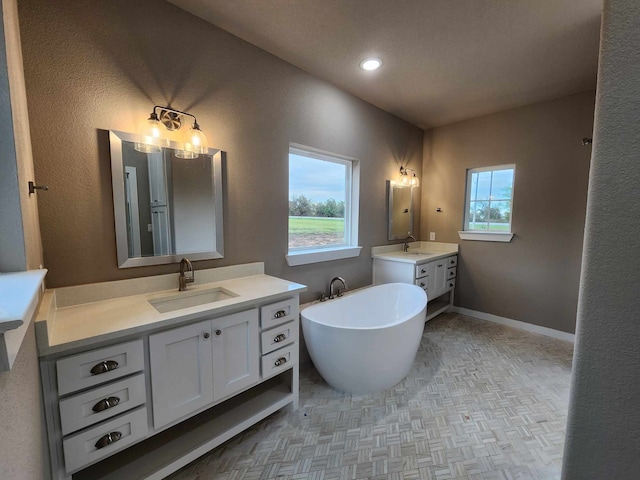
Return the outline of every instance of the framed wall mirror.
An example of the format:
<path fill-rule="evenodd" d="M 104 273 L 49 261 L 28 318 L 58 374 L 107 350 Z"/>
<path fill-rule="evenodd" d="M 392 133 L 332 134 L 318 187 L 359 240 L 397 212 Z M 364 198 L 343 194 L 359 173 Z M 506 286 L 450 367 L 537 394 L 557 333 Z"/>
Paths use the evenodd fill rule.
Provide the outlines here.
<path fill-rule="evenodd" d="M 388 240 L 404 239 L 413 232 L 413 208 L 412 210 L 413 199 L 412 194 L 413 188 L 409 186 L 399 184 L 388 180 L 387 183 L 388 209 Z"/>
<path fill-rule="evenodd" d="M 123 268 L 179 262 L 184 255 L 193 260 L 223 258 L 222 151 L 210 148 L 208 153 L 193 159 L 178 158 L 175 154 L 179 146 L 174 143 L 156 153 L 142 153 L 134 149 L 139 135 L 110 130 L 111 161 L 118 267 Z"/>

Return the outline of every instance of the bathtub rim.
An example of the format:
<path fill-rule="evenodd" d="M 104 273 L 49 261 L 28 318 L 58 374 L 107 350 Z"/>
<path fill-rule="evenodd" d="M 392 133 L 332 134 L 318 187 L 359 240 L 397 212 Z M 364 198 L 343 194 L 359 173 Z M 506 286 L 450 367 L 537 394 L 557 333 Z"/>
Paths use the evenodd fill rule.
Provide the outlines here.
<path fill-rule="evenodd" d="M 347 330 L 372 331 L 385 329 L 397 326 L 413 319 L 423 312 L 426 320 L 426 310 L 428 299 L 426 292 L 420 286 L 399 282 L 393 282 L 391 283 L 365 286 L 355 290 L 345 293 L 344 296 L 337 299 L 327 300 L 333 304 L 345 299 L 350 296 L 371 288 L 393 285 L 399 285 L 403 288 L 414 288 L 420 290 L 424 296 L 424 305 L 411 311 L 404 315 L 402 319 L 396 320 L 391 323 L 386 323 L 382 325 L 358 327 L 356 326 L 345 326 L 328 324 L 309 317 L 304 312 L 315 307 L 322 307 L 328 304 L 317 300 L 300 309 L 301 320 L 307 321 L 323 327 Z"/>

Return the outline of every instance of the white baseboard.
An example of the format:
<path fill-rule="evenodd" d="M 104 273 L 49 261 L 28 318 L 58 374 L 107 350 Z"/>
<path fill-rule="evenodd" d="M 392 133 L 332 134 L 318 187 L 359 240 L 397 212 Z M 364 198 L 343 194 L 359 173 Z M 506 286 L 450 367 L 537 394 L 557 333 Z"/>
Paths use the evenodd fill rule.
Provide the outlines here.
<path fill-rule="evenodd" d="M 570 333 L 528 323 L 474 310 L 454 306 L 452 309 L 453 312 L 487 321 L 504 325 L 542 335 L 554 338 L 571 342 L 575 342 L 575 335 Z"/>

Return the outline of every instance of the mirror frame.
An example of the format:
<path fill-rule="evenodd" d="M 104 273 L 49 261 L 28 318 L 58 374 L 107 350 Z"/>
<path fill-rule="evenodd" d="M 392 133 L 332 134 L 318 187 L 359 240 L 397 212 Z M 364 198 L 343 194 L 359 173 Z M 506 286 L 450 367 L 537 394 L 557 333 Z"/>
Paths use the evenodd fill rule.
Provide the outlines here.
<path fill-rule="evenodd" d="M 117 252 L 118 268 L 124 268 L 164 264 L 177 263 L 184 257 L 188 257 L 191 261 L 224 258 L 223 223 L 222 160 L 224 152 L 209 147 L 207 155 L 212 156 L 213 192 L 213 209 L 215 229 L 215 250 L 204 252 L 130 258 L 128 252 L 125 188 L 122 146 L 122 141 L 135 142 L 140 140 L 138 135 L 125 132 L 109 130 L 114 214 Z M 167 148 L 180 149 L 180 144 L 172 141 Z"/>
<path fill-rule="evenodd" d="M 405 188 L 410 189 L 410 203 L 409 212 L 410 216 L 409 223 L 409 230 L 413 235 L 413 219 L 414 215 L 413 208 L 413 191 L 414 187 L 408 186 L 399 186 L 398 183 L 391 180 L 387 180 L 387 196 L 388 200 L 387 204 L 388 230 L 388 240 L 403 240 L 407 238 L 407 236 L 393 236 L 392 223 L 393 201 L 393 187 L 398 185 L 398 188 Z"/>

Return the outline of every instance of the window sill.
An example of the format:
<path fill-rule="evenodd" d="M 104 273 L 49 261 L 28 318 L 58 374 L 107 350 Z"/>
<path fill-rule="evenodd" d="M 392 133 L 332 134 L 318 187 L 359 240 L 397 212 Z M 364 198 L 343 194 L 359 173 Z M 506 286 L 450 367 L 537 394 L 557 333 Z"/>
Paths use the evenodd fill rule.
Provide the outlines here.
<path fill-rule="evenodd" d="M 294 252 L 290 252 L 285 256 L 288 266 L 296 266 L 328 261 L 355 257 L 359 257 L 362 247 L 360 246 L 347 246 L 345 247 L 341 247 L 318 249 L 311 249 Z"/>
<path fill-rule="evenodd" d="M 459 231 L 458 233 L 461 240 L 481 241 L 500 242 L 510 242 L 515 234 L 508 232 L 485 232 Z"/>

